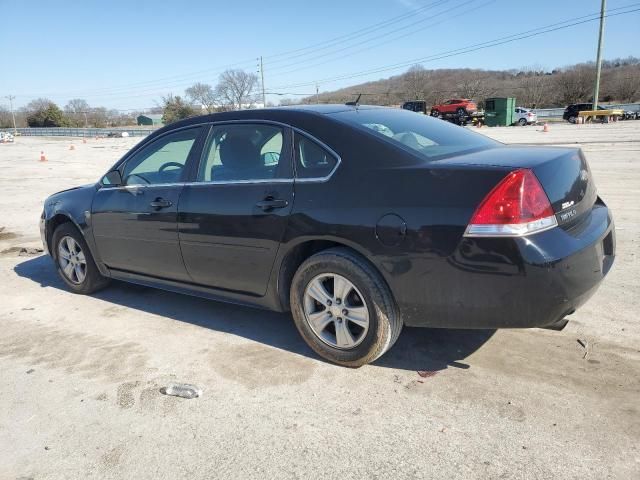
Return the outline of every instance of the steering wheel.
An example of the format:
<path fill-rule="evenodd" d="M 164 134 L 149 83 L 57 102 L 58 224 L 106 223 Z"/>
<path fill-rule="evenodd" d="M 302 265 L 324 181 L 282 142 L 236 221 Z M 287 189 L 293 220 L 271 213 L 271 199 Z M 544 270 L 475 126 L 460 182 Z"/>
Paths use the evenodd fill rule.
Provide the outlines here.
<path fill-rule="evenodd" d="M 147 184 L 151 184 L 151 182 L 143 176 L 139 174 L 130 174 L 127 178 L 125 182 L 126 185 L 136 185 L 136 183 L 130 183 L 129 179 L 130 180 L 133 176 L 142 180 Z"/>
<path fill-rule="evenodd" d="M 180 163 L 176 162 L 167 162 L 160 167 L 158 171 L 161 172 L 162 172 L 168 168 L 171 167 L 177 167 L 180 169 L 184 168 L 184 165 Z"/>

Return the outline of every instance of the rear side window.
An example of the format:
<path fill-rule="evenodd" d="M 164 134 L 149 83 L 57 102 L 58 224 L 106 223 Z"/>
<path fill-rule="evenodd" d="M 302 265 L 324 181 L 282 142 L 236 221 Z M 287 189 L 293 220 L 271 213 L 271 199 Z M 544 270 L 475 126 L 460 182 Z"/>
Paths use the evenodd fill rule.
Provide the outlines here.
<path fill-rule="evenodd" d="M 424 161 L 431 161 L 450 156 L 481 149 L 501 145 L 483 135 L 472 132 L 465 128 L 453 125 L 451 123 L 424 115 L 416 115 L 400 109 L 382 108 L 372 108 L 370 109 L 355 109 L 332 114 L 334 118 L 356 127 L 364 129 L 374 135 L 413 153 L 419 155 Z"/>
<path fill-rule="evenodd" d="M 324 178 L 331 174 L 338 162 L 337 158 L 330 152 L 316 142 L 300 134 L 295 134 L 295 141 L 296 165 L 296 174 L 297 178 Z"/>

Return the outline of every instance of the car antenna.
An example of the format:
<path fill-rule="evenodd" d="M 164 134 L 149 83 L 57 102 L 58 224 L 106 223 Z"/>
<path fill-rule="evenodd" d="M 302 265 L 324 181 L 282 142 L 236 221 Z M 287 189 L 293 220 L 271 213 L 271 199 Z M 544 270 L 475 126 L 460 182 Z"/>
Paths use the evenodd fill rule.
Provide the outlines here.
<path fill-rule="evenodd" d="M 359 106 L 359 102 L 362 95 L 362 93 L 359 93 L 355 101 L 351 102 L 346 102 L 346 105 L 351 106 L 353 106 L 357 108 Z"/>

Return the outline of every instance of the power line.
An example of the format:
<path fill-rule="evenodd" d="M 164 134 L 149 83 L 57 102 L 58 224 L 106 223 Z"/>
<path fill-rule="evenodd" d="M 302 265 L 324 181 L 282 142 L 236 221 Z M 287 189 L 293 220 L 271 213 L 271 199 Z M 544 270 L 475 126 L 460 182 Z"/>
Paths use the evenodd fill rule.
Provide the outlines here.
<path fill-rule="evenodd" d="M 254 63 L 253 61 L 247 60 L 218 67 L 214 67 L 194 72 L 160 78 L 114 87 L 91 90 L 79 90 L 66 92 L 29 94 L 22 94 L 18 96 L 57 95 L 63 95 L 66 93 L 72 95 L 81 95 L 89 97 L 100 97 L 111 96 L 129 92 L 137 87 L 145 88 L 150 88 L 157 85 L 158 88 L 177 87 L 186 85 L 184 82 L 188 79 L 202 78 L 203 74 L 209 74 L 218 73 L 235 66 L 247 66 Z M 371 32 L 383 26 L 387 26 L 398 22 L 446 2 L 451 0 L 440 0 L 433 4 L 423 6 L 406 13 L 378 23 L 363 28 L 335 38 L 302 48 L 274 54 L 264 58 L 274 58 L 306 50 L 316 51 L 319 46 L 325 45 L 322 49 L 340 41 L 344 41 L 350 37 L 355 38 Z M 280 61 L 275 59 L 272 63 Z M 172 83 L 166 84 L 167 80 Z"/>
<path fill-rule="evenodd" d="M 416 63 L 423 63 L 462 54 L 471 52 L 520 40 L 585 23 L 595 20 L 600 17 L 587 18 L 597 14 L 589 14 L 542 27 L 535 29 L 480 43 L 430 56 L 367 70 L 345 75 L 336 76 L 314 81 L 274 87 L 274 90 L 283 90 L 303 86 L 309 86 L 321 83 L 329 83 L 340 80 L 359 77 L 364 75 L 397 69 L 406 66 Z M 156 96 L 166 92 L 166 88 L 172 88 L 171 84 L 160 85 L 152 90 L 143 90 L 133 94 L 124 96 L 121 94 L 130 92 L 133 90 L 125 90 L 118 93 L 118 90 L 128 87 L 123 87 L 102 90 L 109 93 L 90 95 L 88 96 L 93 98 L 106 97 L 112 97 L 112 99 L 123 99 Z M 389 24 L 393 21 L 397 23 L 399 18 L 408 16 L 410 14 L 405 14 L 389 20 L 342 36 L 337 38 L 344 38 L 359 32 L 362 37 L 363 31 L 378 28 L 380 24 Z M 636 5 L 640 5 L 640 2 L 609 10 L 608 16 L 613 16 L 631 13 L 640 10 L 638 9 L 615 13 L 611 12 L 627 9 Z M 138 85 L 161 82 L 160 78 L 155 80 L 130 85 Z M 437 2 L 416 10 L 424 11 L 428 7 L 441 4 L 444 2 Z M 185 78 L 194 74 L 185 74 L 179 76 L 165 78 Z M 567 22 L 588 18 L 588 19 L 566 25 Z M 363 43 L 371 41 L 369 40 L 351 46 L 346 48 L 352 48 Z M 282 75 L 297 71 L 302 69 L 298 69 L 280 74 Z M 292 51 L 308 50 L 312 47 L 305 47 L 305 48 Z M 335 39 L 322 43 L 326 44 L 337 41 Z M 182 81 L 174 87 L 186 85 Z M 453 8 L 458 8 L 470 2 L 466 2 Z M 394 38 L 388 41 L 393 41 L 407 34 Z M 213 71 L 215 69 L 208 69 L 201 72 Z M 362 49 L 351 54 L 357 53 L 367 49 Z M 73 94 L 81 94 L 82 91 L 77 91 Z M 415 15 L 415 10 L 409 13 Z M 378 44 L 366 48 L 368 49 L 372 48 Z M 549 28 L 560 25 L 558 28 Z M 329 60 L 322 63 L 327 63 L 333 60 Z M 332 52 L 337 54 L 340 50 Z M 60 92 L 56 95 L 63 95 Z M 264 58 L 273 58 L 273 56 Z"/>
<path fill-rule="evenodd" d="M 350 39 L 357 38 L 389 25 L 394 24 L 416 15 L 424 11 L 436 7 L 450 0 L 440 0 L 440 1 L 414 9 L 398 16 L 386 20 L 360 29 L 313 45 L 264 57 L 267 59 L 289 55 L 288 59 L 295 58 L 292 54 L 307 50 L 313 50 L 317 47 L 327 48 L 329 46 L 342 43 Z"/>
<path fill-rule="evenodd" d="M 487 41 L 425 57 L 415 59 L 370 70 L 359 72 L 353 74 L 329 78 L 320 81 L 329 81 L 353 78 L 371 73 L 376 73 L 410 65 L 417 63 L 422 63 L 449 57 L 507 43 L 518 40 L 528 38 L 564 28 L 567 28 L 599 19 L 599 11 L 585 16 L 577 17 L 556 23 L 519 33 Z M 274 87 L 279 89 L 286 88 L 311 85 L 311 82 Z M 607 15 L 612 16 L 638 11 L 639 9 Z M 640 3 L 637 3 L 611 10 L 609 11 L 618 10 L 631 7 Z M 586 18 L 593 17 L 586 20 L 565 25 L 569 22 Z M 551 28 L 559 25 L 563 26 L 556 28 Z M 528 35 L 532 32 L 536 33 Z"/>
<path fill-rule="evenodd" d="M 392 38 L 346 54 L 340 53 L 372 41 L 368 40 L 327 53 L 313 58 L 309 60 L 305 60 L 287 65 L 286 67 L 303 64 L 319 58 L 340 54 L 337 58 L 332 58 L 328 60 L 283 72 L 278 72 L 273 76 L 281 76 L 312 68 L 329 63 L 338 59 L 342 59 L 363 52 L 368 51 L 372 49 L 406 37 L 456 18 L 462 15 L 467 14 L 484 7 L 497 0 L 488 0 L 488 1 L 473 8 L 463 11 L 444 19 L 424 25 L 417 29 L 399 35 Z M 471 0 L 429 17 L 426 19 L 431 19 L 452 11 L 473 1 Z M 405 30 L 405 27 L 377 36 L 375 40 L 382 38 L 390 34 Z M 409 27 L 423 22 L 423 20 L 406 26 Z M 275 70 L 280 70 L 286 66 L 275 67 Z"/>
<path fill-rule="evenodd" d="M 330 83 L 339 80 L 344 80 L 397 69 L 419 63 L 424 63 L 432 61 L 451 57 L 517 41 L 568 28 L 593 21 L 599 19 L 599 13 L 595 18 L 592 14 L 586 16 L 578 17 L 531 30 L 483 42 L 425 57 L 417 58 L 411 60 L 345 75 L 336 76 L 318 80 L 311 82 L 303 82 L 295 84 L 281 85 L 274 87 L 274 89 L 284 89 L 314 85 L 316 83 Z M 605 17 L 611 17 L 640 11 L 640 8 L 616 13 L 610 13 Z M 589 16 L 594 17 L 579 21 L 574 21 Z M 628 8 L 632 6 L 640 4 L 636 3 L 623 8 Z M 565 24 L 572 21 L 574 23 Z"/>

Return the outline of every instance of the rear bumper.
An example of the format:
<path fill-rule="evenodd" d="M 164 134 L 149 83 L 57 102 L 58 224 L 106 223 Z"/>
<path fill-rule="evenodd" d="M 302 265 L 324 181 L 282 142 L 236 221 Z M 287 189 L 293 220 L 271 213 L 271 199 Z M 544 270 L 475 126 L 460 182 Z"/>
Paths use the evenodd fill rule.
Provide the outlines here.
<path fill-rule="evenodd" d="M 598 204 L 578 226 L 569 231 L 558 227 L 523 238 L 464 238 L 454 253 L 441 262 L 430 262 L 429 273 L 420 277 L 430 279 L 427 284 L 418 281 L 412 292 L 396 295 L 405 324 L 412 326 L 456 328 L 526 328 L 535 327 L 562 328 L 566 322 L 563 318 L 572 313 L 593 295 L 612 266 L 615 255 L 615 234 L 613 221 L 607 206 Z"/>

